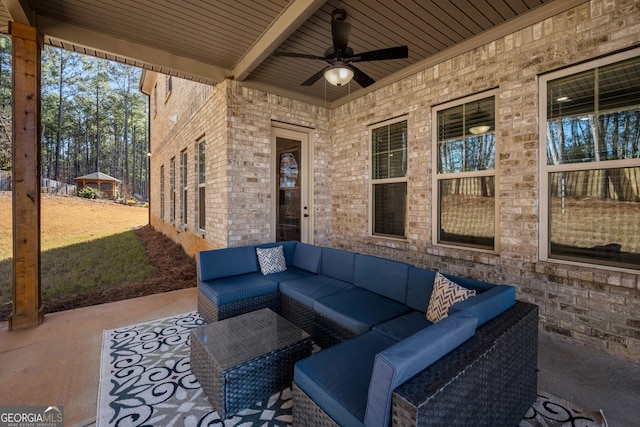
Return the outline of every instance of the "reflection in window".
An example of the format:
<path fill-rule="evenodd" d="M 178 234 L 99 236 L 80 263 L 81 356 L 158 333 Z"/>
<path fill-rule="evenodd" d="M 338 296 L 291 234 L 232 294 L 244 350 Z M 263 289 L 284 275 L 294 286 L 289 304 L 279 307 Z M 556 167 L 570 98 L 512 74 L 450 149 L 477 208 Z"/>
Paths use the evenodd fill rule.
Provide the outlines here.
<path fill-rule="evenodd" d="M 280 159 L 280 188 L 293 188 L 297 186 L 299 168 L 298 167 L 298 162 L 293 152 L 287 152 L 281 154 Z"/>
<path fill-rule="evenodd" d="M 495 237 L 495 184 L 493 175 L 486 177 L 479 177 L 439 180 L 439 189 L 440 203 L 439 207 L 440 243 L 457 244 L 479 247 L 493 248 Z"/>
<path fill-rule="evenodd" d="M 638 194 L 640 183 L 640 167 L 633 168 L 599 169 L 550 173 L 550 252 L 556 258 L 568 259 L 583 258 L 607 265 L 631 265 L 640 266 L 640 198 Z"/>
<path fill-rule="evenodd" d="M 611 63 L 612 59 L 604 58 L 595 62 L 594 68 L 572 74 L 570 69 L 542 79 L 541 83 L 546 85 L 546 177 L 548 184 L 543 189 L 548 199 L 547 254 L 549 258 L 564 259 L 613 266 L 640 268 L 640 56 Z"/>

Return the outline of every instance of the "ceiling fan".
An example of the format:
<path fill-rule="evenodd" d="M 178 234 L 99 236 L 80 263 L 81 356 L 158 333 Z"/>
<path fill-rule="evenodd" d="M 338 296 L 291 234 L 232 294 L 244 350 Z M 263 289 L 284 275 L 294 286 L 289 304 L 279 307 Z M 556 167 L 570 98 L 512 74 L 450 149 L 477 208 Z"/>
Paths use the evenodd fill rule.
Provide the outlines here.
<path fill-rule="evenodd" d="M 333 85 L 340 86 L 349 82 L 352 78 L 363 88 L 372 84 L 376 81 L 352 63 L 371 61 L 408 58 L 408 46 L 400 46 L 364 52 L 356 54 L 348 45 L 351 24 L 344 21 L 348 13 L 342 9 L 337 9 L 332 12 L 331 26 L 333 45 L 326 49 L 323 56 L 299 53 L 283 52 L 274 52 L 274 56 L 302 58 L 326 61 L 329 65 L 320 70 L 305 81 L 300 85 L 311 86 L 323 76 Z"/>

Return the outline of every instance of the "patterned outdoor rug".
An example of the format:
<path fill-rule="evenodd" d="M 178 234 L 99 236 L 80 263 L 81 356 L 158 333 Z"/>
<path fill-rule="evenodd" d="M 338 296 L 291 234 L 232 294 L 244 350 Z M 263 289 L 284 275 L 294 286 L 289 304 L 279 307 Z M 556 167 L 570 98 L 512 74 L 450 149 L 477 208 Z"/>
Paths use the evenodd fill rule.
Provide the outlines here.
<path fill-rule="evenodd" d="M 203 325 L 204 321 L 196 312 L 180 315 L 111 330 L 104 331 L 101 361 L 101 373 L 96 426 L 263 426 L 267 427 L 292 426 L 292 396 L 290 388 L 275 394 L 266 401 L 258 403 L 225 420 L 220 419 L 190 370 L 190 329 Z M 530 409 L 519 427 L 556 426 L 571 426 L 575 427 L 606 426 L 604 419 L 599 412 L 587 412 L 567 402 L 546 393 L 539 393 L 538 399 Z"/>

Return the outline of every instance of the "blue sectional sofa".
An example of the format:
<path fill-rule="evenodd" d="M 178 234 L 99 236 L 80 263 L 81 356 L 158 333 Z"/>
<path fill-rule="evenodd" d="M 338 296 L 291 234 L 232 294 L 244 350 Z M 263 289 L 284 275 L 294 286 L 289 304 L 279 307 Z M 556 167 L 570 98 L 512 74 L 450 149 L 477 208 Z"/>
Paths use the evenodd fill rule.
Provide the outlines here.
<path fill-rule="evenodd" d="M 295 242 L 278 242 L 269 244 L 205 251 L 198 253 L 198 309 L 208 323 L 265 307 L 270 308 L 308 332 L 323 350 L 297 363 L 294 374 L 294 425 L 384 426 L 393 425 L 516 425 L 536 398 L 537 328 L 537 306 L 515 301 L 514 287 L 446 275 L 447 279 L 477 294 L 448 308 L 448 316 L 432 324 L 426 314 L 438 273 L 400 262 L 347 251 Z M 274 273 L 263 274 L 264 261 L 258 260 L 257 249 L 281 249 L 284 259 Z"/>

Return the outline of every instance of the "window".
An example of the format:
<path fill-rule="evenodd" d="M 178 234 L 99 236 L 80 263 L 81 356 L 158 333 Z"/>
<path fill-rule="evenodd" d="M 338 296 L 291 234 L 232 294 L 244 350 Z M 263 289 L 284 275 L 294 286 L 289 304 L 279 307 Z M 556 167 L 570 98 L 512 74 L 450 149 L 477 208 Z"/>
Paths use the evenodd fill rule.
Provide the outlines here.
<path fill-rule="evenodd" d="M 176 173 L 175 158 L 170 159 L 170 222 L 175 222 L 176 216 L 176 200 L 175 202 L 176 196 Z"/>
<path fill-rule="evenodd" d="M 160 170 L 160 217 L 163 221 L 165 217 L 165 208 L 164 204 L 165 198 L 165 180 L 164 165 L 161 165 Z"/>
<path fill-rule="evenodd" d="M 181 152 L 181 189 L 182 187 L 181 196 L 181 223 L 185 225 L 188 223 L 188 214 L 187 210 L 188 202 L 187 204 L 188 188 L 188 180 L 187 157 L 187 151 L 185 150 Z"/>
<path fill-rule="evenodd" d="M 157 114 L 158 110 L 158 96 L 157 81 L 154 85 L 153 92 L 153 112 L 154 118 Z"/>
<path fill-rule="evenodd" d="M 434 209 L 433 230 L 434 244 L 444 244 L 496 251 L 496 204 L 495 183 L 496 177 L 495 164 L 496 157 L 495 92 L 489 95 L 485 92 L 471 97 L 441 105 L 434 109 L 434 134 L 435 144 L 433 160 L 434 181 L 433 202 Z"/>
<path fill-rule="evenodd" d="M 372 235 L 400 238 L 406 238 L 406 211 L 408 147 L 407 120 L 395 120 L 383 124 L 371 129 L 371 169 L 372 173 L 371 186 L 371 216 L 370 227 Z"/>
<path fill-rule="evenodd" d="M 172 92 L 172 76 L 168 75 L 165 75 L 165 104 L 168 100 L 168 99 Z"/>
<path fill-rule="evenodd" d="M 637 49 L 546 75 L 540 78 L 541 136 L 547 144 L 541 155 L 541 259 L 555 259 L 636 269 L 640 268 L 640 158 L 640 57 Z"/>
<path fill-rule="evenodd" d="M 206 142 L 203 140 L 198 143 L 198 214 L 198 228 L 205 231 L 206 225 L 205 183 L 206 181 Z"/>

